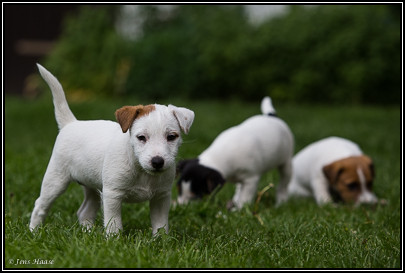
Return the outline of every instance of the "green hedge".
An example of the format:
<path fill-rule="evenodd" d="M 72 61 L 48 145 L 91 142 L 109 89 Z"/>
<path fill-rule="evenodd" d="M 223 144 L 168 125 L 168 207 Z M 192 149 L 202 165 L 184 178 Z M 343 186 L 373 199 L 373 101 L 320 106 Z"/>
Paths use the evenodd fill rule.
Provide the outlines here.
<path fill-rule="evenodd" d="M 258 26 L 250 25 L 242 6 L 180 5 L 168 16 L 163 17 L 154 6 L 141 6 L 142 14 L 146 19 L 143 24 L 143 35 L 135 41 L 125 40 L 114 32 L 113 21 L 117 13 L 108 6 L 95 9 L 85 8 L 75 20 L 68 20 L 58 48 L 48 61 L 59 67 L 67 66 L 59 72 L 71 87 L 96 90 L 105 94 L 132 94 L 140 97 L 158 100 L 175 96 L 187 98 L 235 98 L 256 100 L 267 94 L 280 101 L 339 103 L 356 103 L 399 104 L 401 99 L 401 56 L 400 5 L 322 5 L 313 7 L 291 6 L 285 16 L 276 17 Z"/>
<path fill-rule="evenodd" d="M 114 23 L 119 6 L 82 6 L 77 16 L 70 14 L 65 19 L 62 33 L 55 49 L 45 62 L 46 67 L 61 81 L 66 91 L 75 92 L 110 95 L 122 91 L 123 87 L 120 81 L 120 70 L 122 70 L 123 62 L 128 55 L 127 50 L 128 43 L 115 32 Z"/>

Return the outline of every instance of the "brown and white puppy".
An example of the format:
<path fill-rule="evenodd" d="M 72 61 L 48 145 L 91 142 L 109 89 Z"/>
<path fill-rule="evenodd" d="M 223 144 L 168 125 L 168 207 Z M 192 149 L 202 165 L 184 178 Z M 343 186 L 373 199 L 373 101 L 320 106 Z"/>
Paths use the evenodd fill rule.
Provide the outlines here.
<path fill-rule="evenodd" d="M 181 132 L 188 133 L 194 118 L 194 112 L 188 109 L 171 105 L 167 106 L 156 104 L 152 105 L 124 106 L 116 111 L 117 122 L 101 120 L 83 121 L 77 120 L 69 108 L 63 89 L 58 80 L 42 66 L 38 65 L 40 73 L 51 89 L 53 96 L 56 118 L 60 131 L 57 137 L 49 164 L 43 179 L 40 195 L 36 201 L 29 226 L 32 231 L 43 222 L 52 204 L 66 189 L 72 180 L 77 182 L 84 188 L 85 198 L 77 213 L 80 224 L 88 228 L 93 225 L 101 203 L 103 205 L 104 225 L 108 234 L 117 233 L 123 229 L 121 213 L 122 202 L 142 202 L 149 201 L 152 231 L 155 235 L 159 228 L 164 228 L 168 233 L 168 219 L 171 197 L 171 190 L 176 168 L 175 159 L 179 147 L 182 141 Z"/>
<path fill-rule="evenodd" d="M 293 161 L 293 175 L 288 188 L 288 196 L 313 196 L 319 205 L 333 201 L 341 201 L 357 205 L 363 203 L 376 203 L 378 199 L 372 191 L 372 186 L 375 175 L 373 162 L 369 157 L 363 154 L 358 145 L 346 139 L 335 137 L 330 137 L 311 144 L 306 147 L 294 156 Z"/>

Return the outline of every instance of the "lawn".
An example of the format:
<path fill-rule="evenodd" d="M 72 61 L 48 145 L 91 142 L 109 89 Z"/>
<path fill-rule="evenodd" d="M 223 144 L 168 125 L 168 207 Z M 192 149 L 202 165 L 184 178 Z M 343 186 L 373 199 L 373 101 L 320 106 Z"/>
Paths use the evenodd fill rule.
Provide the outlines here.
<path fill-rule="evenodd" d="M 359 143 L 364 152 L 373 158 L 376 168 L 375 191 L 377 196 L 387 201 L 385 205 L 353 207 L 345 205 L 318 207 L 312 199 L 296 199 L 276 208 L 274 187 L 270 187 L 262 196 L 259 202 L 245 207 L 240 212 L 227 212 L 226 203 L 233 195 L 234 185 L 228 184 L 213 197 L 185 206 L 172 206 L 169 217 L 170 233 L 151 237 L 148 203 L 123 205 L 124 233 L 117 237 L 106 239 L 103 233 L 101 212 L 92 232 L 83 232 L 77 222 L 76 212 L 80 205 L 83 197 L 82 189 L 76 184 L 71 184 L 68 189 L 54 204 L 43 228 L 33 235 L 28 229 L 29 218 L 40 189 L 42 178 L 51 154 L 57 131 L 50 95 L 41 99 L 32 101 L 5 96 L 4 139 L 4 176 L 3 269 L 28 268 L 402 268 L 401 249 L 401 119 L 399 107 L 296 105 L 274 103 L 280 117 L 288 123 L 295 136 L 296 152 L 311 142 L 332 135 L 344 137 Z M 178 159 L 194 157 L 203 151 L 222 130 L 237 124 L 260 111 L 260 102 L 255 103 L 208 101 L 188 101 L 175 100 L 162 102 L 187 107 L 195 111 L 196 118 L 189 134 L 183 137 L 184 141 L 179 151 Z M 101 99 L 83 103 L 70 103 L 72 109 L 78 119 L 114 119 L 114 111 L 122 105 L 142 103 L 134 99 Z M 278 173 L 270 172 L 260 180 L 259 191 L 271 184 L 277 185 Z M 177 194 L 173 187 L 173 200 Z"/>

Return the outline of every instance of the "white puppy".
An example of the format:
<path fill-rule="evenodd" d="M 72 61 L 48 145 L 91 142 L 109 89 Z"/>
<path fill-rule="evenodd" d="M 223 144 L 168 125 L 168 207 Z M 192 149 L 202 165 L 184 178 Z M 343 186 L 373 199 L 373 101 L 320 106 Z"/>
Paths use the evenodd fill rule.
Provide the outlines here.
<path fill-rule="evenodd" d="M 168 232 L 168 216 L 171 200 L 171 188 L 175 175 L 175 158 L 181 142 L 180 130 L 187 134 L 194 119 L 194 113 L 190 110 L 169 105 L 126 106 L 117 110 L 115 114 L 118 122 L 100 120 L 92 121 L 78 121 L 69 108 L 62 87 L 56 78 L 42 66 L 38 65 L 40 73 L 51 88 L 55 109 L 55 115 L 60 131 L 57 137 L 50 161 L 43 179 L 40 196 L 36 201 L 30 223 L 30 230 L 34 229 L 43 222 L 53 201 L 64 192 L 71 181 L 75 181 L 83 186 L 85 198 L 77 213 L 80 223 L 87 227 L 92 226 L 100 205 L 100 194 L 103 202 L 104 224 L 107 233 L 116 233 L 122 230 L 121 209 L 122 202 L 141 202 L 149 200 L 150 204 L 150 213 L 153 235 L 160 228 L 164 227 Z"/>
<path fill-rule="evenodd" d="M 232 204 L 228 204 L 228 209 L 235 205 L 239 210 L 245 204 L 251 202 L 256 194 L 258 182 L 264 173 L 274 168 L 278 168 L 280 175 L 280 180 L 277 193 L 277 203 L 284 201 L 287 196 L 287 186 L 291 176 L 291 161 L 294 149 L 293 136 L 287 124 L 275 115 L 275 111 L 268 96 L 262 100 L 261 108 L 263 115 L 257 115 L 250 118 L 239 125 L 228 129 L 220 134 L 214 141 L 198 158 L 179 162 L 177 171 L 182 173 L 178 183 L 178 203 L 182 204 L 210 193 L 218 186 L 222 186 L 226 180 L 237 184 L 236 191 L 232 200 Z"/>
<path fill-rule="evenodd" d="M 363 203 L 373 203 L 377 202 L 377 198 L 371 191 L 374 175 L 374 168 L 372 160 L 363 154 L 358 145 L 346 139 L 335 137 L 331 137 L 317 141 L 309 145 L 296 154 L 293 160 L 293 176 L 288 188 L 288 196 L 313 196 L 319 205 L 333 201 L 341 201 L 358 204 Z"/>

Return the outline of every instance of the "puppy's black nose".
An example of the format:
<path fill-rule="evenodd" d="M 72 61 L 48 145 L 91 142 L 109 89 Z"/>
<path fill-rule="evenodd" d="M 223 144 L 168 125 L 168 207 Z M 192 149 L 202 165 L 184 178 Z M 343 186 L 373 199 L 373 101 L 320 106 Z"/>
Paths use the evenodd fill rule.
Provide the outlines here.
<path fill-rule="evenodd" d="M 163 158 L 159 156 L 154 156 L 156 157 L 153 157 L 151 161 L 152 167 L 156 169 L 157 170 L 161 169 L 162 168 L 164 164 L 164 160 Z"/>

